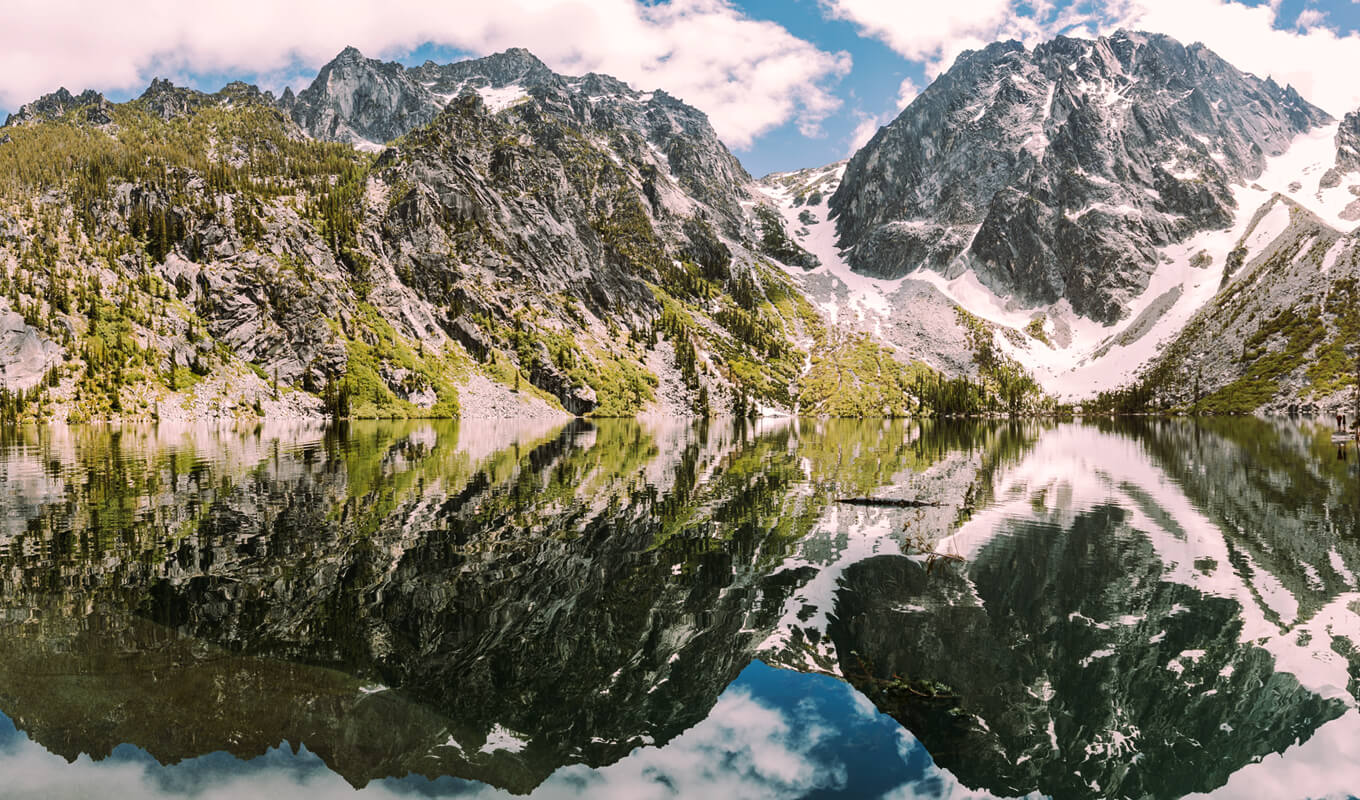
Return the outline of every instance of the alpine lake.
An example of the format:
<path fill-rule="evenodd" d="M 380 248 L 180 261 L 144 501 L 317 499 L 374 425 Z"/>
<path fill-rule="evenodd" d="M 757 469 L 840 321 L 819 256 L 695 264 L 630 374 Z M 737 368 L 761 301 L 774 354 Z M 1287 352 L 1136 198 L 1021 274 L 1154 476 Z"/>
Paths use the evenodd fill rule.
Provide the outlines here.
<path fill-rule="evenodd" d="M 1217 418 L 991 422 L 784 420 L 751 422 L 355 422 L 330 428 L 283 425 L 240 430 L 124 426 L 10 429 L 0 445 L 0 798 L 502 797 L 663 798 L 1260 797 L 1348 797 L 1360 790 L 1360 456 L 1321 421 Z"/>

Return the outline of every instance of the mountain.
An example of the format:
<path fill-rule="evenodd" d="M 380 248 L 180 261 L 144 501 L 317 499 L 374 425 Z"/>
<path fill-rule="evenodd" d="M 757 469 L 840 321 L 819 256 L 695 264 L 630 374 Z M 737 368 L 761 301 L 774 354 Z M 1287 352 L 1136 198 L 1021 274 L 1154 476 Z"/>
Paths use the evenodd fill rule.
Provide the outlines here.
<path fill-rule="evenodd" d="M 950 275 L 969 268 L 990 290 L 1030 306 L 1067 301 L 1077 315 L 1107 323 L 1124 317 L 1127 302 L 1146 287 L 1162 246 L 1185 240 L 1198 231 L 1228 226 L 1235 207 L 1230 184 L 1256 179 L 1269 157 L 1281 154 L 1295 136 L 1330 119 L 1292 90 L 1238 71 L 1200 44 L 1186 47 L 1165 36 L 1122 32 L 1092 41 L 1060 37 L 1029 50 L 1015 42 L 1001 42 L 964 55 L 851 159 L 830 205 L 849 264 L 863 274 L 894 279 L 923 267 Z"/>
<path fill-rule="evenodd" d="M 9 414 L 55 419 L 155 416 L 163 419 L 316 414 L 326 410 L 354 415 L 701 414 L 796 408 L 809 347 L 825 343 L 821 319 L 772 260 L 806 257 L 701 112 L 662 91 L 640 92 L 607 75 L 559 76 L 523 49 L 445 66 L 384 64 L 347 47 L 304 90 L 279 97 L 238 82 L 209 95 L 156 80 L 137 101 L 112 105 L 97 95 L 57 93 L 20 109 L 0 142 L 0 184 L 8 201 L 0 220 L 4 308 L 25 322 L 7 327 L 4 365 Z M 874 409 L 906 409 L 905 378 L 884 351 L 892 389 Z"/>
<path fill-rule="evenodd" d="M 740 239 L 746 221 L 739 204 L 748 198 L 751 178 L 716 136 L 704 114 L 662 91 L 642 93 L 607 75 L 591 74 L 576 79 L 556 74 L 527 50 L 515 48 L 488 57 L 444 65 L 429 61 L 414 69 L 366 58 L 349 47 L 320 71 L 317 78 L 293 100 L 283 99 L 281 104 L 308 134 L 318 139 L 347 142 L 372 149 L 431 123 L 439 112 L 461 98 L 479 97 L 488 115 L 496 116 L 528 103 L 579 131 L 587 131 L 622 164 L 634 166 L 649 203 L 662 205 L 677 216 L 692 212 L 694 205 L 720 219 L 723 234 Z"/>
<path fill-rule="evenodd" d="M 821 268 L 790 271 L 806 294 L 838 322 L 948 373 L 988 377 L 998 362 L 1028 374 L 1047 392 L 1069 401 L 1096 400 L 1096 408 L 1184 407 L 1214 412 L 1336 408 L 1353 382 L 1340 354 L 1353 334 L 1343 309 L 1351 277 L 1350 237 L 1360 219 L 1360 112 L 1335 121 L 1286 87 L 1240 72 L 1200 45 L 1182 46 L 1163 35 L 1123 32 L 1093 41 L 1060 38 L 1033 48 L 1002 42 L 964 56 L 846 163 L 765 177 L 760 189 L 777 205 L 793 238 L 820 259 Z M 1275 339 L 1295 307 L 1317 330 L 1309 341 Z"/>
<path fill-rule="evenodd" d="M 92 90 L 87 90 L 76 96 L 71 95 L 69 91 L 63 87 L 32 102 L 24 105 L 15 113 L 7 116 L 5 127 L 29 124 L 61 118 L 76 118 L 94 125 L 102 125 L 110 123 L 109 112 L 110 104 L 101 94 Z"/>
<path fill-rule="evenodd" d="M 1351 411 L 1354 407 L 1355 354 L 1352 349 L 1360 334 L 1357 282 L 1360 277 L 1360 236 L 1340 232 L 1291 199 L 1278 195 L 1256 217 L 1246 235 L 1269 241 L 1248 261 L 1242 254 L 1248 251 L 1240 243 L 1223 274 L 1223 287 L 1167 344 L 1131 388 L 1111 399 L 1116 405 L 1179 406 L 1210 413 Z"/>
<path fill-rule="evenodd" d="M 383 143 L 434 120 L 443 104 L 430 90 L 413 79 L 400 64 L 382 62 L 364 57 L 356 48 L 347 47 L 333 60 L 321 68 L 315 80 L 294 97 L 290 91 L 281 98 L 280 105 L 309 134 L 318 139 L 346 142 L 367 149 L 380 150 Z"/>
<path fill-rule="evenodd" d="M 1351 383 L 1328 348 L 1349 334 L 1347 321 L 1318 306 L 1327 336 L 1255 367 L 1285 309 L 1345 290 L 1350 250 L 1311 251 L 1349 236 L 1360 216 L 1360 112 L 1335 121 L 1287 87 L 1239 71 L 1199 44 L 1184 46 L 1163 35 L 1124 32 L 1090 41 L 1060 37 L 1031 49 L 1005 41 L 965 55 L 847 162 L 752 179 L 698 110 L 661 90 L 641 91 L 607 75 L 561 76 L 522 48 L 455 63 L 404 67 L 345 48 L 303 89 L 276 96 L 238 81 L 209 94 L 159 80 L 128 104 L 61 90 L 21 107 L 0 133 L 0 416 L 9 419 L 199 418 L 278 416 L 426 416 L 800 414 L 847 416 L 1031 411 L 1108 394 L 1096 404 L 1184 406 L 1252 381 L 1251 403 L 1209 403 L 1208 410 L 1334 406 Z M 1317 271 L 1277 269 L 1289 248 L 1305 247 Z M 1263 343 L 1229 359 L 1219 330 Z M 1190 365 L 1182 354 L 1213 352 L 1212 369 Z M 1267 279 L 1270 293 L 1242 291 Z"/>
<path fill-rule="evenodd" d="M 1360 111 L 1354 111 L 1345 115 L 1340 124 L 1336 136 L 1337 154 L 1334 168 L 1324 175 L 1321 188 L 1329 188 L 1338 184 L 1341 176 L 1346 173 L 1360 171 Z"/>
<path fill-rule="evenodd" d="M 1121 390 L 1107 392 L 1099 403 L 1120 409 L 1179 407 L 1202 413 L 1326 413 L 1355 411 L 1356 344 L 1360 339 L 1360 320 L 1355 309 L 1360 269 L 1360 159 L 1355 158 L 1360 113 L 1351 112 L 1341 122 L 1301 138 L 1275 172 L 1278 186 L 1287 175 L 1296 178 L 1281 190 L 1271 192 L 1249 217 L 1244 214 L 1220 249 L 1228 249 L 1214 292 L 1179 329 L 1174 329 L 1137 377 Z"/>

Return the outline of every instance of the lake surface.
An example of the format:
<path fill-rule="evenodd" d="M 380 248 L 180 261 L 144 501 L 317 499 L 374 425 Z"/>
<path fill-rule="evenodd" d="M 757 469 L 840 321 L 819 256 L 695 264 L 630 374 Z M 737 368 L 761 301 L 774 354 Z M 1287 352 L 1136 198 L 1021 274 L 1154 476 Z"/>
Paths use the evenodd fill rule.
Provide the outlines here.
<path fill-rule="evenodd" d="M 267 426 L 251 431 L 100 427 L 16 430 L 0 439 L 0 797 L 495 797 L 528 793 L 545 798 L 790 797 L 1349 797 L 1360 791 L 1360 460 L 1352 447 L 1343 461 L 1323 424 L 1235 419 L 1077 423 L 763 422 L 742 427 L 609 421 L 552 426 L 500 422 L 351 424 L 336 430 Z M 923 507 L 838 504 L 856 495 L 919 500 Z"/>

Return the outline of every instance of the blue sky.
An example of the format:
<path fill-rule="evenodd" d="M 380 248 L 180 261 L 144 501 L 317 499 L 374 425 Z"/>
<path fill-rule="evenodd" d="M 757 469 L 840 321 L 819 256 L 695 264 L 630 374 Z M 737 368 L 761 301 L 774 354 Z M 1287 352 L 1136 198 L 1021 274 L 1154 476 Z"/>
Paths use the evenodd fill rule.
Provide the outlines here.
<path fill-rule="evenodd" d="M 591 0 L 500 0 L 493 4 L 464 0 L 247 0 L 187 4 L 174 0 L 16 0 L 6 8 L 8 36 L 0 57 L 0 110 L 8 110 L 57 87 L 99 89 L 115 100 L 133 98 L 157 75 L 210 91 L 238 77 L 278 91 L 287 84 L 300 89 L 341 47 L 352 43 L 369 55 L 403 61 L 450 60 L 524 45 L 563 74 L 604 71 L 643 89 L 663 88 L 708 112 L 719 133 L 753 174 L 825 164 L 845 157 L 963 51 L 1010 37 L 1032 45 L 1058 34 L 1092 36 L 1123 26 L 1163 32 L 1187 42 L 1200 40 L 1243 69 L 1293 84 L 1308 98 L 1337 116 L 1360 105 L 1360 81 L 1352 76 L 1360 57 L 1360 3 L 1355 0 L 948 0 Z"/>
<path fill-rule="evenodd" d="M 626 758 L 595 770 L 580 764 L 562 766 L 533 791 L 534 798 L 714 797 L 886 797 L 921 798 L 990 796 L 965 790 L 953 775 L 938 767 L 917 739 L 845 682 L 828 676 L 777 669 L 753 661 L 721 695 L 702 721 L 667 743 L 634 749 Z M 291 748 L 287 742 L 245 761 L 220 750 L 166 765 L 132 744 L 122 744 L 100 762 L 83 755 L 70 762 L 48 752 L 0 712 L 0 774 L 5 776 L 6 788 L 22 797 L 132 797 L 160 800 L 176 798 L 251 798 L 304 797 L 322 800 L 438 798 L 505 799 L 515 796 L 476 782 L 445 776 L 433 781 L 417 775 L 374 781 L 355 791 L 302 743 Z"/>

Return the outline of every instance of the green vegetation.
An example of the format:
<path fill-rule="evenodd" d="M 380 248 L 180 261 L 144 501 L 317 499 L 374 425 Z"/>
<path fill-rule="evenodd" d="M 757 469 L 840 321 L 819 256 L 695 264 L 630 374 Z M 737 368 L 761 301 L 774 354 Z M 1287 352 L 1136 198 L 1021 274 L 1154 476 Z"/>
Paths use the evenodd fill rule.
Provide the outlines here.
<path fill-rule="evenodd" d="M 816 263 L 807 252 L 787 235 L 782 218 L 776 211 L 764 205 L 757 204 L 754 209 L 761 226 L 760 250 L 765 254 L 786 264 L 797 266 L 812 266 Z"/>
<path fill-rule="evenodd" d="M 260 326 L 273 329 L 326 296 L 313 245 L 321 244 L 349 269 L 333 328 L 346 348 L 346 367 L 338 374 L 305 373 L 301 389 L 319 394 L 331 415 L 343 417 L 440 417 L 458 414 L 456 379 L 469 372 L 461 351 L 431 352 L 401 334 L 366 300 L 370 279 L 362 233 L 365 188 L 376 161 L 346 145 L 298 138 L 282 114 L 238 87 L 227 104 L 209 98 L 167 121 L 136 102 L 112 105 L 112 124 L 98 127 L 79 114 L 15 128 L 0 153 L 0 201 L 25 234 L 12 251 L 18 268 L 0 270 L 0 291 L 34 326 L 79 358 L 67 391 L 72 420 L 156 414 L 148 405 L 165 392 L 190 392 L 212 371 L 250 369 L 278 395 L 278 382 L 262 365 L 242 362 L 227 344 L 249 327 L 217 315 L 208 286 L 222 286 L 215 269 L 181 272 L 171 257 L 232 263 L 227 276 L 260 310 Z M 388 216 L 400 216 L 429 193 L 395 168 L 425 147 L 451 159 L 466 151 L 489 155 L 487 181 L 511 200 L 558 202 L 563 188 L 525 180 L 520 164 L 554 156 L 588 219 L 609 264 L 652 287 L 653 300 L 588 323 L 597 299 L 564 292 L 531 309 L 506 312 L 502 297 L 477 296 L 453 269 L 412 270 L 397 264 L 398 278 L 456 318 L 473 319 L 494 344 L 476 350 L 484 373 L 516 390 L 534 393 L 553 403 L 590 388 L 598 401 L 594 416 L 632 416 L 655 400 L 659 379 L 646 368 L 647 347 L 666 339 L 695 413 L 708 414 L 714 386 L 740 416 L 767 405 L 833 416 L 984 413 L 1023 408 L 1035 392 L 1021 371 L 977 338 L 982 381 L 950 383 L 921 364 L 905 364 L 869 337 L 834 338 L 782 270 L 769 262 L 736 263 L 711 224 L 700 216 L 683 223 L 689 243 L 672 253 L 652 224 L 657 174 L 641 169 L 653 192 L 637 191 L 636 175 L 584 133 L 551 117 L 486 116 L 471 101 L 459 101 L 429 127 L 410 133 L 380 168 L 389 181 Z M 450 237 L 448 259 L 490 252 L 513 258 L 516 245 L 476 215 L 458 211 L 435 220 Z M 759 206 L 760 248 L 792 264 L 808 255 L 789 239 L 777 211 Z M 281 233 L 301 217 L 306 249 Z M 221 256 L 219 230 L 236 232 L 233 255 Z"/>
<path fill-rule="evenodd" d="M 1033 338 L 1051 347 L 1053 346 L 1045 331 L 1046 315 L 1040 314 L 1033 319 L 1025 328 L 1025 332 Z"/>
<path fill-rule="evenodd" d="M 1310 394 L 1314 396 L 1325 396 L 1355 383 L 1355 359 L 1345 353 L 1346 346 L 1360 344 L 1360 291 L 1354 278 L 1344 278 L 1333 283 L 1323 303 L 1323 313 L 1331 324 L 1331 335 L 1318 348 L 1312 357 L 1307 373 L 1310 384 Z"/>
<path fill-rule="evenodd" d="M 445 418 L 458 416 L 457 390 L 453 382 L 454 375 L 464 374 L 467 366 L 448 356 L 423 349 L 415 351 L 371 305 L 360 303 L 359 330 L 346 339 L 347 356 L 346 371 L 332 392 L 326 394 L 327 405 L 333 415 L 361 418 Z M 431 407 L 419 407 L 406 398 L 433 390 L 436 400 Z M 405 397 L 399 397 L 390 385 L 393 381 Z"/>
<path fill-rule="evenodd" d="M 1232 413 L 1249 413 L 1270 400 L 1279 390 L 1278 379 L 1300 367 L 1307 353 L 1326 333 L 1320 318 L 1320 311 L 1315 305 L 1299 310 L 1292 308 L 1282 309 L 1262 324 L 1243 344 L 1242 362 L 1248 365 L 1246 374 L 1194 404 L 1194 411 L 1213 414 Z M 1284 338 L 1284 347 L 1267 349 L 1269 344 L 1276 336 Z"/>
<path fill-rule="evenodd" d="M 1281 390 L 1281 380 L 1302 370 L 1311 382 L 1309 394 L 1322 397 L 1353 382 L 1353 365 L 1343 349 L 1360 331 L 1354 303 L 1354 280 L 1339 280 L 1322 304 L 1314 304 L 1309 297 L 1297 307 L 1282 308 L 1260 323 L 1254 332 L 1243 341 L 1239 361 L 1241 376 L 1212 392 L 1203 392 L 1201 369 L 1187 376 L 1190 363 L 1187 350 L 1188 344 L 1204 334 L 1205 316 L 1192 321 L 1154 367 L 1129 386 L 1101 394 L 1086 407 L 1091 411 L 1122 414 L 1143 413 L 1178 409 L 1197 414 L 1249 414 L 1275 398 Z"/>
<path fill-rule="evenodd" d="M 171 287 L 154 270 L 174 251 L 194 261 L 204 257 L 204 226 L 225 225 L 252 246 L 265 232 L 269 217 L 284 204 L 300 208 L 341 261 L 354 267 L 359 195 L 371 158 L 343 144 L 318 142 L 291 135 L 286 121 L 278 111 L 240 92 L 230 107 L 203 103 L 193 113 L 166 120 L 145 111 L 137 102 L 112 105 L 112 124 L 100 129 L 76 114 L 6 130 L 10 141 L 0 149 L 0 204 L 26 234 L 6 245 L 18 268 L 0 271 L 0 286 L 29 322 L 80 359 L 68 418 L 72 420 L 155 414 L 142 400 L 137 408 L 123 408 L 126 386 L 190 390 L 210 369 L 234 360 L 230 350 L 201 341 L 207 327 L 198 314 L 178 301 L 193 289 L 187 282 Z M 159 343 L 185 333 L 177 318 L 187 321 L 187 339 L 196 346 L 190 363 L 173 362 Z M 286 315 L 291 297 L 269 276 L 256 276 L 281 315 Z M 284 252 L 279 264 L 292 263 Z"/>
<path fill-rule="evenodd" d="M 965 332 L 981 379 L 975 383 L 965 377 L 949 380 L 939 377 L 933 385 L 925 381 L 922 386 L 922 403 L 937 415 L 964 415 L 1005 413 L 1012 416 L 1026 412 L 1055 410 L 1053 401 L 1043 395 L 1038 385 L 1019 363 L 1008 357 L 995 346 L 993 326 L 956 306 L 956 315 Z"/>
<path fill-rule="evenodd" d="M 938 374 L 918 362 L 906 366 L 866 335 L 860 334 L 842 343 L 822 348 L 812 357 L 811 366 L 800 382 L 800 402 L 804 408 L 819 414 L 835 417 L 902 417 L 920 412 L 921 387 L 927 378 Z"/>

